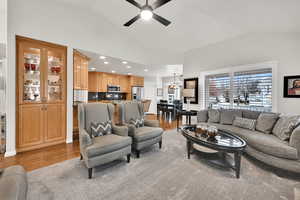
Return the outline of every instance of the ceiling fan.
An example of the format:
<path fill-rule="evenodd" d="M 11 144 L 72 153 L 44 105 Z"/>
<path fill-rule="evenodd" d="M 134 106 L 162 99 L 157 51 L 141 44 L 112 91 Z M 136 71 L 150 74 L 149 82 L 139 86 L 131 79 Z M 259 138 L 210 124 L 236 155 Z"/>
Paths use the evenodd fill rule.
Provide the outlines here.
<path fill-rule="evenodd" d="M 146 0 L 146 4 L 143 6 L 134 0 L 125 0 L 141 10 L 139 14 L 123 25 L 127 27 L 128 27 L 139 19 L 141 18 L 144 20 L 149 20 L 152 18 L 153 18 L 162 24 L 166 26 L 168 26 L 171 22 L 168 20 L 154 13 L 153 11 L 158 8 L 172 0 L 158 0 L 151 5 L 148 4 L 148 0 Z"/>

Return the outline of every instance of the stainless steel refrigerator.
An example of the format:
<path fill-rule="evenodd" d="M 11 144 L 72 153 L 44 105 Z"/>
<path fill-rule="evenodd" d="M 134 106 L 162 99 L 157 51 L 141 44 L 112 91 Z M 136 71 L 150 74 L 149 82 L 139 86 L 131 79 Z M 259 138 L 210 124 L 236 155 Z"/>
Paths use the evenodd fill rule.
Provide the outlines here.
<path fill-rule="evenodd" d="M 144 87 L 132 87 L 132 100 L 142 100 L 144 97 Z"/>

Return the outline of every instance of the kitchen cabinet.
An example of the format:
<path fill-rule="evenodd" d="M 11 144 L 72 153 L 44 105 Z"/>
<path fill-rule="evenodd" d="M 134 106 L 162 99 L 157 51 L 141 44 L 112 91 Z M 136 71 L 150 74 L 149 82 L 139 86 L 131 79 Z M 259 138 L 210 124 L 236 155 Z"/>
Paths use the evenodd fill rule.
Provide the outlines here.
<path fill-rule="evenodd" d="M 91 92 L 102 92 L 103 90 L 102 86 L 103 74 L 98 72 L 88 72 L 88 91 Z"/>
<path fill-rule="evenodd" d="M 119 79 L 119 83 L 121 91 L 122 92 L 128 93 L 129 91 L 129 77 L 124 75 L 121 75 Z"/>
<path fill-rule="evenodd" d="M 73 86 L 75 90 L 88 90 L 88 66 L 89 58 L 78 51 L 76 50 L 74 50 L 73 55 L 73 78 L 74 76 Z"/>
<path fill-rule="evenodd" d="M 139 86 L 143 87 L 144 85 L 144 77 L 135 76 L 131 76 L 130 78 L 130 82 L 131 86 Z"/>
<path fill-rule="evenodd" d="M 67 49 L 66 47 L 45 42 L 17 36 L 17 95 L 17 151 L 20 152 L 39 148 L 65 142 L 66 130 L 66 72 L 66 61 Z"/>

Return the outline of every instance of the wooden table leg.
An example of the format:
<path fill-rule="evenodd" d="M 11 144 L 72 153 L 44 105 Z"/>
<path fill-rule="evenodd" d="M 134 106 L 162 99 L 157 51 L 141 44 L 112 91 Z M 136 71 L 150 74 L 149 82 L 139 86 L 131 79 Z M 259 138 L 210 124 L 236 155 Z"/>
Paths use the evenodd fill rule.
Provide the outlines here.
<path fill-rule="evenodd" d="M 191 141 L 189 140 L 187 140 L 187 151 L 188 159 L 190 159 L 191 145 Z"/>
<path fill-rule="evenodd" d="M 239 178 L 240 176 L 241 159 L 241 152 L 236 152 L 235 154 L 234 152 L 235 167 L 236 174 L 236 178 Z"/>

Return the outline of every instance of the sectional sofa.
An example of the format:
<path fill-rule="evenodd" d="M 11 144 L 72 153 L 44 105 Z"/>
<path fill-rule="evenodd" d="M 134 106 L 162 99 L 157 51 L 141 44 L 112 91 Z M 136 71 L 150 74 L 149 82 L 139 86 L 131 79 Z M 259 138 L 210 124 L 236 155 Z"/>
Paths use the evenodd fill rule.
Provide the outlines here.
<path fill-rule="evenodd" d="M 300 116 L 281 115 L 276 113 L 264 113 L 255 111 L 231 109 L 210 109 L 208 110 L 202 110 L 198 112 L 197 123 L 202 123 L 216 126 L 219 129 L 229 132 L 242 138 L 247 142 L 246 153 L 260 161 L 277 168 L 293 172 L 300 173 Z"/>

